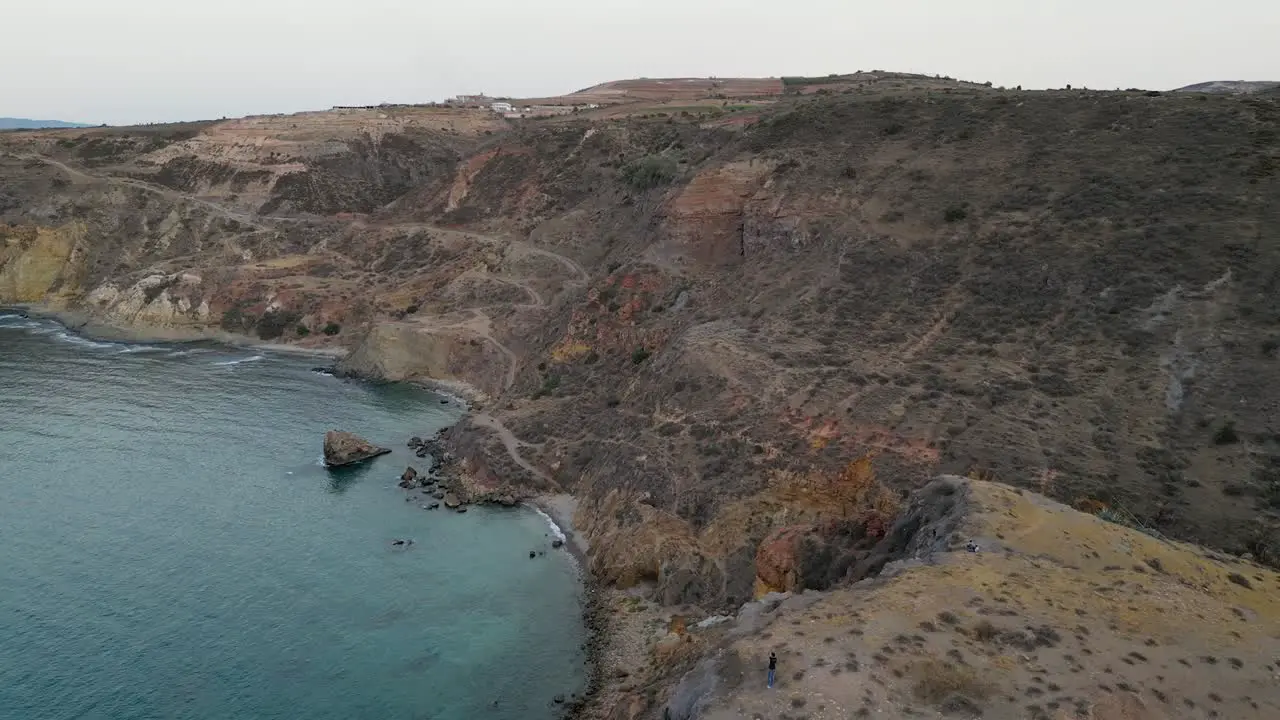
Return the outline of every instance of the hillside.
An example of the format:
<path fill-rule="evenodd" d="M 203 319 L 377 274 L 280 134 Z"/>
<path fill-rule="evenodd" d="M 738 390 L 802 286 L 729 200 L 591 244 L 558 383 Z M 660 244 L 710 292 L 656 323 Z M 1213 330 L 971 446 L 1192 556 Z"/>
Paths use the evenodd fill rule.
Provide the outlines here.
<path fill-rule="evenodd" d="M 1280 81 L 1211 81 L 1188 86 L 1178 89 L 1179 92 L 1224 93 L 1235 94 L 1269 93 L 1280 87 Z"/>
<path fill-rule="evenodd" d="M 1163 718 L 1267 718 L 1280 711 L 1274 687 L 1280 609 L 1275 600 L 1280 574 L 1176 543 L 1162 542 L 1010 487 L 944 477 L 925 488 L 907 514 L 929 538 L 912 542 L 905 555 L 877 577 L 829 592 L 767 597 L 718 624 L 675 623 L 673 632 L 655 629 L 654 673 L 636 682 L 619 705 L 630 709 L 659 704 L 671 720 L 806 717 L 818 720 L 876 717 L 979 717 L 1000 720 L 1157 720 Z M 763 667 L 771 650 L 779 659 L 778 683 L 766 689 Z M 664 690 L 651 701 L 646 691 L 655 686 Z"/>
<path fill-rule="evenodd" d="M 645 95 L 585 113 L 513 123 L 484 110 L 419 107 L 348 110 L 171 126 L 30 132 L 0 138 L 0 302 L 30 302 L 149 336 L 250 335 L 265 341 L 351 349 L 342 370 L 366 377 L 448 383 L 478 400 L 478 413 L 447 435 L 474 499 L 565 491 L 580 499 L 575 520 L 596 578 L 667 606 L 729 611 L 767 591 L 841 588 L 874 534 L 847 523 L 869 477 L 888 489 L 874 497 L 878 527 L 893 521 L 898 500 L 940 474 L 968 475 L 1036 491 L 1094 514 L 1268 564 L 1280 561 L 1280 390 L 1270 380 L 1280 368 L 1280 101 L 1249 95 L 1005 91 L 938 78 L 876 73 L 785 81 L 781 95 Z M 654 92 L 646 83 L 592 89 Z M 1078 582 L 1102 582 L 1092 568 Z"/>
<path fill-rule="evenodd" d="M 18 118 L 0 117 L 0 130 L 27 129 L 72 128 L 80 128 L 91 127 L 85 124 L 53 120 L 35 120 L 23 118 Z"/>

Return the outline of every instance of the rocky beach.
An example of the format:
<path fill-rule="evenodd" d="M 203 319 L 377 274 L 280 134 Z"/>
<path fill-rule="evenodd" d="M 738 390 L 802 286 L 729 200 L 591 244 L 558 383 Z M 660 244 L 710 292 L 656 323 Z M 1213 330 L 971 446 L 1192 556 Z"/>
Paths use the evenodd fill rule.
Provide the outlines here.
<path fill-rule="evenodd" d="M 358 439 L 344 445 L 364 461 L 326 469 L 319 441 L 333 426 L 357 429 L 387 446 L 411 427 L 431 435 L 458 420 L 457 402 L 414 387 L 345 382 L 313 372 L 314 358 L 210 343 L 126 343 L 87 338 L 31 313 L 0 312 L 0 439 L 0 492 L 15 515 L 0 512 L 13 555 L 6 555 L 7 583 L 0 614 L 23 622 L 0 621 L 0 648 L 0 706 L 31 720 L 54 720 L 91 701 L 116 717 L 315 717 L 399 716 L 431 707 L 443 718 L 557 718 L 587 682 L 580 571 L 570 558 L 553 553 L 544 520 L 536 515 L 474 507 L 466 514 L 433 515 L 397 499 L 399 474 L 418 458 L 407 448 L 381 447 Z M 92 462 L 112 492 L 92 498 L 71 491 L 67 463 Z M 59 436 L 78 427 L 75 454 L 57 447 Z M 51 544 L 47 530 L 54 515 L 66 524 Z M 531 547 L 547 548 L 537 563 L 524 556 Z"/>

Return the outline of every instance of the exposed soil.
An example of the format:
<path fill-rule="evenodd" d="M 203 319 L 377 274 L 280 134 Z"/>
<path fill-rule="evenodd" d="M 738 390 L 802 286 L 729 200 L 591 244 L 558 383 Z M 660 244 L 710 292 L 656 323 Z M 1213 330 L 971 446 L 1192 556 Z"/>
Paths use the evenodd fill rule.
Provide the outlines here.
<path fill-rule="evenodd" d="M 603 666 L 613 677 L 589 711 L 616 718 L 657 716 L 684 679 L 714 653 L 735 651 L 746 673 L 770 643 L 754 631 L 730 642 L 728 628 L 649 633 L 648 625 L 736 610 L 771 590 L 804 590 L 772 633 L 788 642 L 786 693 L 764 694 L 744 681 L 739 699 L 689 691 L 712 711 L 778 717 L 858 715 L 868 690 L 879 707 L 1016 717 L 1063 715 L 1083 701 L 1095 717 L 1265 717 L 1269 615 L 1246 591 L 1271 577 L 1248 562 L 1280 562 L 1280 343 L 1280 98 L 1274 95 L 1004 90 L 939 78 L 877 72 L 814 79 L 614 82 L 565 98 L 610 98 L 599 109 L 543 120 L 507 121 L 484 109 L 409 107 L 349 109 L 186 125 L 0 133 L 0 303 L 33 303 L 102 325 L 173 337 L 220 336 L 347 352 L 340 371 L 377 379 L 441 383 L 465 390 L 483 409 L 447 435 L 470 497 L 507 500 L 564 492 L 580 500 L 574 523 L 606 608 L 630 602 L 617 636 L 642 641 Z M 874 552 L 914 491 L 947 472 L 1032 490 L 1083 511 L 1079 516 L 1013 508 L 1036 527 L 971 531 L 985 549 L 871 586 L 845 587 L 894 553 Z M 1097 517 L 1142 530 L 1107 540 L 1134 549 L 1151 537 L 1196 541 L 1226 554 L 1203 565 L 1233 564 L 1241 582 L 1207 581 L 1175 557 L 1098 562 Z M 794 630 L 849 624 L 832 649 L 855 653 L 871 685 L 816 681 L 837 662 Z M 984 618 L 1002 633 L 1051 624 L 1062 639 L 1032 650 L 974 639 Z M 849 634 L 856 613 L 896 632 L 868 646 Z M 960 629 L 907 632 L 942 611 L 957 615 Z M 969 667 L 983 686 L 948 706 L 945 688 L 971 681 Z M 1071 616 L 1101 619 L 1078 642 Z M 921 667 L 948 680 L 921 686 Z M 1082 532 L 1094 548 L 1069 545 Z"/>

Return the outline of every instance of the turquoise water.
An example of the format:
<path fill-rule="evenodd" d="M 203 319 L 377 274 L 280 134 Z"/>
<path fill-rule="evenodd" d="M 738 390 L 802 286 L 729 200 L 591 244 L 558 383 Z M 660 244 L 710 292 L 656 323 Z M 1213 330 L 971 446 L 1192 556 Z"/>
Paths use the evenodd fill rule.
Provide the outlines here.
<path fill-rule="evenodd" d="M 457 419 L 458 407 L 422 390 L 345 382 L 309 371 L 315 360 L 216 346 L 130 346 L 82 340 L 49 323 L 0 314 L 0 718 L 7 720 L 226 718 L 521 720 L 556 717 L 551 697 L 581 690 L 583 672 L 580 580 L 569 556 L 550 549 L 546 521 L 530 511 L 474 508 L 467 515 L 425 510 L 394 485 L 406 464 L 426 469 L 404 446 L 409 435 L 427 435 Z M 396 451 L 353 472 L 332 474 L 320 465 L 322 434 L 331 427 L 351 430 Z M 388 546 L 394 537 L 416 540 L 405 552 Z"/>

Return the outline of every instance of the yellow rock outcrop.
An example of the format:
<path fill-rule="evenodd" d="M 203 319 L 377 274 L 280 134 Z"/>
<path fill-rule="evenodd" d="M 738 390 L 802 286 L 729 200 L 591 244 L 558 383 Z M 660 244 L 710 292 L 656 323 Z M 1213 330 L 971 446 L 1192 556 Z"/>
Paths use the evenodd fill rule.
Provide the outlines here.
<path fill-rule="evenodd" d="M 0 225 L 0 302 L 6 302 L 62 304 L 79 291 L 79 270 L 72 259 L 87 233 L 86 225 L 77 222 L 55 228 L 32 226 L 9 227 Z"/>

